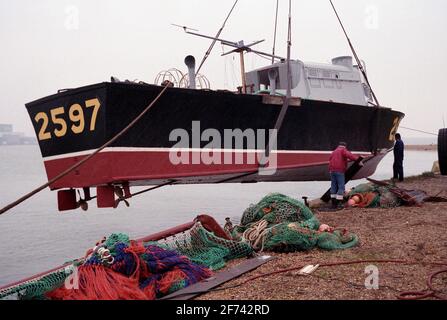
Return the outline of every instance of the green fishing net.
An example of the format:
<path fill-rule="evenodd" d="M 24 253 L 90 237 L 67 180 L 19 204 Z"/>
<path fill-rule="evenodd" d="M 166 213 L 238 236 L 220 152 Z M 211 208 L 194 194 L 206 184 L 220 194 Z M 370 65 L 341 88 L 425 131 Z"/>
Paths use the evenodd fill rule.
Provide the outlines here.
<path fill-rule="evenodd" d="M 345 234 L 341 231 L 337 230 L 332 233 L 320 232 L 303 227 L 297 223 L 281 223 L 269 229 L 264 240 L 264 250 L 278 252 L 286 252 L 307 251 L 317 247 L 324 250 L 336 250 L 352 248 L 358 244 L 358 239 L 356 235 L 352 234 Z"/>
<path fill-rule="evenodd" d="M 267 221 L 269 227 L 285 222 L 299 222 L 302 227 L 308 228 L 316 231 L 320 225 L 320 223 L 311 210 L 303 203 L 297 200 L 282 194 L 274 193 L 265 197 L 257 204 L 253 204 L 243 212 L 240 225 L 235 227 L 232 232 L 233 239 L 241 239 L 243 232 L 250 228 L 255 224 L 261 220 Z"/>
<path fill-rule="evenodd" d="M 225 266 L 227 261 L 238 258 L 245 257 L 252 255 L 254 251 L 249 244 L 223 239 L 216 236 L 212 233 L 208 231 L 198 222 L 190 229 L 172 237 L 155 242 L 149 242 L 144 245 L 152 244 L 167 249 L 174 250 L 188 257 L 191 261 L 205 266 L 213 270 L 218 270 Z M 63 285 L 68 276 L 73 272 L 74 265 L 61 269 L 39 278 L 34 279 L 22 284 L 8 288 L 0 291 L 0 299 L 7 297 L 21 299 L 45 299 L 45 293 L 49 292 Z M 104 243 L 110 250 L 113 255 L 116 242 L 129 243 L 129 237 L 124 234 L 112 234 Z M 180 282 L 173 287 L 184 288 L 184 283 Z"/>
<path fill-rule="evenodd" d="M 31 280 L 13 287 L 4 289 L 0 291 L 0 299 L 7 297 L 15 296 L 16 299 L 24 300 L 45 299 L 44 294 L 53 290 L 63 285 L 68 276 L 72 274 L 76 264 L 74 264 L 53 272 L 49 274 L 42 277 Z"/>
<path fill-rule="evenodd" d="M 252 255 L 254 251 L 249 244 L 220 238 L 214 235 L 214 233 L 208 231 L 198 222 L 189 230 L 183 233 L 174 236 L 174 237 L 163 240 L 157 243 L 167 248 L 176 251 L 186 256 L 192 261 L 198 264 L 204 265 L 213 270 L 222 269 L 227 261 Z"/>
<path fill-rule="evenodd" d="M 350 248 L 358 244 L 358 239 L 355 235 L 337 231 L 331 233 L 319 232 L 320 223 L 313 213 L 304 203 L 284 195 L 275 193 L 264 197 L 258 204 L 250 206 L 243 214 L 240 225 L 235 227 L 232 231 L 233 240 L 228 240 L 218 237 L 204 228 L 199 221 L 193 227 L 186 231 L 156 242 L 148 242 L 144 245 L 154 244 L 163 248 L 174 250 L 188 257 L 191 261 L 214 270 L 223 268 L 227 261 L 253 255 L 255 250 L 251 243 L 244 240 L 243 233 L 261 222 L 265 225 L 260 233 L 258 241 L 263 251 L 290 252 L 309 250 L 316 247 L 327 250 L 333 250 Z M 20 299 L 43 299 L 46 293 L 63 285 L 68 276 L 73 272 L 75 266 L 81 262 L 76 262 L 67 268 L 61 269 L 39 278 L 0 291 L 0 298 L 8 297 L 15 295 Z M 105 244 L 113 255 L 115 243 L 129 243 L 129 237 L 124 234 L 115 234 L 106 239 Z M 178 288 L 184 288 L 184 283 L 178 282 Z"/>
<path fill-rule="evenodd" d="M 351 189 L 350 193 L 349 194 L 350 196 L 358 193 L 362 194 L 363 193 L 373 192 L 376 190 L 377 186 L 373 184 L 369 183 L 364 183 L 366 184 L 361 184 Z"/>
<path fill-rule="evenodd" d="M 349 192 L 348 196 L 351 197 L 357 194 L 362 194 L 360 195 L 369 194 L 375 194 L 374 199 L 365 207 L 370 208 L 393 208 L 398 207 L 402 205 L 402 201 L 397 195 L 390 191 L 390 188 L 385 186 L 380 186 L 373 184 L 370 183 L 366 184 L 362 184 L 354 188 Z"/>
<path fill-rule="evenodd" d="M 303 203 L 290 197 L 280 194 L 275 193 L 267 196 L 261 200 L 258 204 L 252 205 L 244 212 L 241 220 L 241 224 L 235 227 L 232 232 L 233 238 L 242 241 L 250 242 L 256 249 L 263 251 L 286 252 L 306 251 L 317 247 L 326 250 L 335 250 L 351 248 L 358 244 L 358 238 L 353 234 L 344 233 L 341 231 L 336 231 L 332 233 L 324 232 L 319 232 L 320 223 L 311 210 Z"/>
<path fill-rule="evenodd" d="M 282 194 L 274 193 L 263 198 L 260 202 L 255 205 L 250 205 L 250 207 L 245 210 L 241 219 L 241 225 L 246 225 L 250 223 L 256 222 L 262 219 L 266 220 L 270 223 L 275 224 L 287 221 L 293 222 L 296 221 L 305 221 L 315 217 L 312 212 L 304 203 Z"/>

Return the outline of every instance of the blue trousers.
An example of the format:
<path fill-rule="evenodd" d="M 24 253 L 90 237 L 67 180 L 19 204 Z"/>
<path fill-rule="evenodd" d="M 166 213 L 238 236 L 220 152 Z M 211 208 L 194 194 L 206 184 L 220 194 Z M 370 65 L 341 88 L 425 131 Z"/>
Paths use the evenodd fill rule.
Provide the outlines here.
<path fill-rule="evenodd" d="M 403 181 L 404 180 L 404 176 L 403 161 L 399 160 L 395 160 L 394 164 L 393 165 L 393 173 L 394 173 L 393 177 L 395 180 L 399 179 L 399 181 Z"/>
<path fill-rule="evenodd" d="M 331 172 L 331 198 L 335 198 L 339 200 L 343 200 L 344 195 L 345 191 L 345 173 Z"/>

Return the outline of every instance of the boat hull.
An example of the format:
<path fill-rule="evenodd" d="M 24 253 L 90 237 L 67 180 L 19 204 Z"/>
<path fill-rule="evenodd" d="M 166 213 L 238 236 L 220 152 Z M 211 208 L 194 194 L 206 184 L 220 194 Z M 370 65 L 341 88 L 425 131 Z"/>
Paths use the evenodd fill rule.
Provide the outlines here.
<path fill-rule="evenodd" d="M 404 114 L 387 108 L 378 108 L 319 101 L 295 99 L 289 109 L 279 133 L 275 150 L 275 170 L 266 174 L 259 173 L 260 161 L 267 141 L 258 137 L 257 132 L 264 132 L 264 137 L 268 137 L 270 129 L 274 128 L 284 98 L 259 95 L 241 95 L 228 92 L 170 88 L 142 119 L 123 136 L 102 152 L 70 174 L 51 185 L 52 189 L 89 187 L 120 183 L 128 183 L 132 185 L 150 185 L 172 181 L 176 183 L 194 183 L 329 180 L 327 165 L 330 153 L 341 140 L 347 142 L 351 151 L 375 160 L 355 178 L 371 176 L 382 156 L 371 156 L 378 150 L 387 150 L 393 147 L 393 136 Z M 81 160 L 108 141 L 129 124 L 160 92 L 162 87 L 129 83 L 102 83 L 61 93 L 27 104 L 27 108 L 35 129 L 49 179 Z M 255 132 L 256 145 L 252 148 L 246 135 L 239 145 L 223 143 L 229 130 L 238 130 L 243 133 Z M 222 141 L 210 148 L 210 139 L 201 139 L 208 129 L 222 137 Z M 179 146 L 179 136 L 172 135 L 177 129 L 187 134 L 188 142 Z"/>

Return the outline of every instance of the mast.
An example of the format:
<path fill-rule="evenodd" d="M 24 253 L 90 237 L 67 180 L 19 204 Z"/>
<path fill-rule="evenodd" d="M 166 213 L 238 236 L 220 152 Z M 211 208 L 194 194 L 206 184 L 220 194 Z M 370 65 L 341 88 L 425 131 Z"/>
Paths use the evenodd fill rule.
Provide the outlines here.
<path fill-rule="evenodd" d="M 288 27 L 288 31 L 287 52 L 287 72 L 288 76 L 287 93 L 287 97 L 288 101 L 291 97 L 292 76 L 291 71 L 291 63 L 290 65 L 291 57 L 292 36 L 292 25 L 291 27 L 292 22 L 292 18 L 291 9 L 292 5 L 291 4 L 291 0 L 289 0 L 289 6 Z"/>
<path fill-rule="evenodd" d="M 241 73 L 242 91 L 242 93 L 246 94 L 247 93 L 247 89 L 245 73 L 245 65 L 244 54 L 244 50 L 240 51 L 240 57 Z"/>
<path fill-rule="evenodd" d="M 292 16 L 291 11 L 292 5 L 291 0 L 289 0 L 288 30 L 287 49 L 287 62 L 286 60 L 287 68 L 287 89 L 286 96 L 275 124 L 274 130 L 272 132 L 269 136 L 268 145 L 261 161 L 261 165 L 266 165 L 266 158 L 270 157 L 271 151 L 275 148 L 279 133 L 281 129 L 286 115 L 289 108 L 291 97 L 292 78 L 291 67 L 291 57 L 292 35 Z"/>

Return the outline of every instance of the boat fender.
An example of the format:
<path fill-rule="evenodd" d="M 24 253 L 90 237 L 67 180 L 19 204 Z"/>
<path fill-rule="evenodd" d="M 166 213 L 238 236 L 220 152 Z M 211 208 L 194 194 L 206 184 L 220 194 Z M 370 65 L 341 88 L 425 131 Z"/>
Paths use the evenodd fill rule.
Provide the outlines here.
<path fill-rule="evenodd" d="M 438 154 L 440 171 L 442 175 L 447 175 L 447 128 L 445 128 L 439 130 L 438 141 Z"/>

